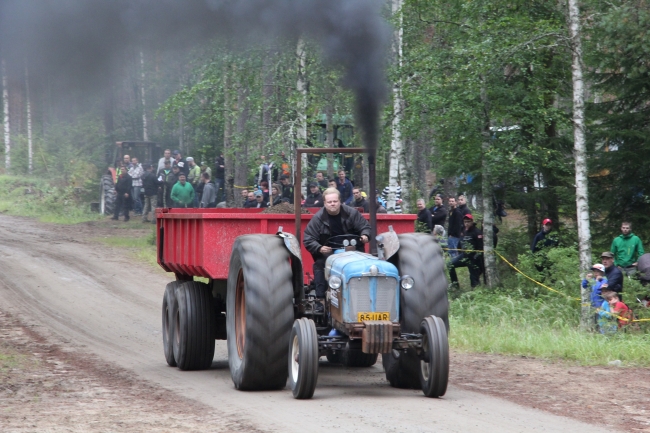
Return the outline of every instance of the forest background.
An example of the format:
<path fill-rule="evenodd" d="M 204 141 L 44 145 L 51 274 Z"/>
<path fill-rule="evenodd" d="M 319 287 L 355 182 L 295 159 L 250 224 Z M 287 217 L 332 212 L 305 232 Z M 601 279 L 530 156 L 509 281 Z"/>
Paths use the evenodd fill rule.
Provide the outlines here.
<path fill-rule="evenodd" d="M 517 261 L 545 217 L 551 218 L 565 248 L 577 245 L 571 65 L 572 51 L 566 0 L 480 0 L 456 1 L 394 0 L 385 2 L 383 14 L 392 25 L 392 44 L 386 48 L 387 83 L 378 141 L 377 186 L 402 184 L 407 209 L 413 211 L 415 198 L 429 196 L 432 180 L 448 179 L 442 187 L 448 193 L 462 192 L 479 196 L 486 191 L 525 215 L 525 230 L 503 243 L 511 260 Z M 250 185 L 261 156 L 279 163 L 283 155 L 292 162 L 295 147 L 335 145 L 336 133 L 346 146 L 363 146 L 355 123 L 353 94 L 341 84 L 342 71 L 323 62 L 321 46 L 306 38 L 271 38 L 259 44 L 242 46 L 237 40 L 201 38 L 189 48 L 170 45 L 164 49 L 145 37 L 137 45 L 126 46 L 99 70 L 83 71 L 83 59 L 62 59 L 84 72 L 72 80 L 39 68 L 27 55 L 18 62 L 15 56 L 2 56 L 17 42 L 4 34 L 0 44 L 2 60 L 4 132 L 0 155 L 5 159 L 4 173 L 20 177 L 33 176 L 63 187 L 82 189 L 84 198 L 94 201 L 100 177 L 114 160 L 116 140 L 149 140 L 211 164 L 219 153 L 225 154 L 227 175 L 233 186 Z M 580 4 L 586 93 L 586 127 L 589 179 L 589 205 L 594 251 L 606 251 L 622 220 L 630 220 L 641 239 L 650 239 L 648 183 L 650 170 L 644 156 L 648 146 L 648 51 L 650 47 L 650 5 L 644 0 L 609 1 L 587 0 Z M 483 175 L 490 173 L 489 184 L 484 186 Z"/>

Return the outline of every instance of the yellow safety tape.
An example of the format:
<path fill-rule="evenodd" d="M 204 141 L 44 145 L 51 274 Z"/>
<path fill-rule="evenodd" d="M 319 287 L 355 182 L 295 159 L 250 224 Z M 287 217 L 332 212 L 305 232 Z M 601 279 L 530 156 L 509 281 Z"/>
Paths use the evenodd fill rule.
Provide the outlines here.
<path fill-rule="evenodd" d="M 242 186 L 234 185 L 234 188 L 243 189 L 251 189 L 256 187 L 254 186 Z"/>
<path fill-rule="evenodd" d="M 531 281 L 545 288 L 550 291 L 554 292 L 572 300 L 581 301 L 581 298 L 576 298 L 566 294 L 562 292 L 552 288 L 532 278 L 524 273 L 511 263 L 502 255 L 498 252 L 494 250 L 490 251 L 495 254 L 513 269 L 520 274 Z M 442 249 L 447 251 L 452 250 L 463 252 L 470 252 L 485 253 L 485 250 L 473 250 L 442 248 Z M 632 322 L 650 322 L 650 317 L 645 319 L 633 319 Z M 616 315 L 615 315 L 610 312 L 607 312 L 617 318 L 626 321 L 630 320 Z M 586 303 L 582 303 L 581 306 L 589 306 L 590 304 Z"/>

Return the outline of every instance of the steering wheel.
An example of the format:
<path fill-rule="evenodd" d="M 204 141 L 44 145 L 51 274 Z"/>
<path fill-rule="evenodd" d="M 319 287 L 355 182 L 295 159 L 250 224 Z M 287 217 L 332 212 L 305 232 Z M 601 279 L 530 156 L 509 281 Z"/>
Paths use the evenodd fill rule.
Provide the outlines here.
<path fill-rule="evenodd" d="M 341 235 L 331 236 L 328 240 L 326 245 L 331 247 L 333 249 L 340 249 L 344 248 L 348 246 L 355 246 L 361 243 L 361 238 L 359 235 L 351 234 L 345 234 Z"/>

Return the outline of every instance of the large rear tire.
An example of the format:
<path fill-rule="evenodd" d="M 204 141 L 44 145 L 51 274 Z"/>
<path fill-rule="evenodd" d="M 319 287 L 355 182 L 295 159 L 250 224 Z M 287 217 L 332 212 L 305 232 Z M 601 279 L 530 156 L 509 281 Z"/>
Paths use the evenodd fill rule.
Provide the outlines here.
<path fill-rule="evenodd" d="M 301 318 L 294 321 L 290 337 L 288 367 L 289 384 L 295 399 L 308 399 L 312 398 L 316 387 L 318 375 L 318 363 L 319 359 L 318 338 L 314 322 L 306 318 Z"/>
<path fill-rule="evenodd" d="M 180 284 L 175 290 L 176 304 L 174 311 L 173 349 L 175 361 L 181 370 L 199 370 L 209 368 L 212 364 L 215 349 L 216 321 L 212 295 L 209 285 L 193 281 L 187 281 Z"/>
<path fill-rule="evenodd" d="M 447 331 L 444 323 L 440 318 L 433 316 L 428 316 L 421 322 L 421 333 L 423 337 L 423 355 L 420 361 L 420 380 L 422 390 L 425 396 L 436 398 L 443 396 L 446 392 L 449 374 L 449 351 L 447 335 Z"/>
<path fill-rule="evenodd" d="M 227 317 L 228 355 L 231 375 L 236 388 L 242 390 L 279 389 L 286 387 L 288 355 L 287 348 L 294 319 L 292 275 L 288 252 L 281 238 L 271 235 L 243 235 L 235 240 L 231 257 L 227 287 Z"/>
<path fill-rule="evenodd" d="M 448 332 L 448 313 L 447 280 L 445 276 L 445 266 L 441 248 L 431 235 L 422 233 L 409 233 L 398 235 L 400 247 L 396 255 L 389 260 L 397 266 L 401 276 L 408 275 L 414 279 L 414 286 L 408 290 L 400 289 L 400 316 L 401 332 L 419 333 L 422 320 L 428 316 L 433 315 L 442 319 Z M 417 389 L 421 387 L 419 376 L 420 360 L 414 350 L 410 349 L 399 354 L 394 351 L 381 356 L 387 379 L 393 387 Z"/>
<path fill-rule="evenodd" d="M 168 365 L 172 367 L 177 366 L 174 356 L 173 350 L 175 315 L 174 309 L 176 306 L 175 295 L 175 291 L 181 282 L 173 281 L 168 283 L 165 290 L 162 307 L 162 329 L 164 354 Z"/>
<path fill-rule="evenodd" d="M 111 174 L 106 174 L 101 178 L 100 187 L 100 213 L 106 215 L 113 215 L 115 208 L 115 202 L 116 198 L 114 184 L 113 179 Z"/>

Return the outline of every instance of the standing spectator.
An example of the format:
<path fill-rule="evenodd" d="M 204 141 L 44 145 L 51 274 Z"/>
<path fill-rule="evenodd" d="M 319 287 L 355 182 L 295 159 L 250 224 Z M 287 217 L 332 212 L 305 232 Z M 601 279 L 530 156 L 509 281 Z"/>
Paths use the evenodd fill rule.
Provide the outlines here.
<path fill-rule="evenodd" d="M 128 173 L 128 170 L 123 162 L 121 166 L 120 174 L 115 185 L 116 199 L 113 220 L 119 220 L 120 213 L 123 212 L 125 222 L 130 220 L 129 214 L 132 198 L 131 199 L 132 189 L 132 180 Z"/>
<path fill-rule="evenodd" d="M 169 161 L 171 166 L 173 162 L 170 149 L 165 149 L 164 151 L 164 155 L 163 157 L 159 159 L 156 171 L 156 173 L 160 172 L 160 170 L 164 169 L 165 165 L 165 161 Z"/>
<path fill-rule="evenodd" d="M 192 207 L 198 207 L 199 197 L 200 190 L 202 190 L 204 184 L 201 180 L 201 171 L 199 166 L 195 162 L 193 157 L 187 157 L 186 160 L 188 167 L 187 182 L 193 187 L 195 192 L 194 197 L 194 202 L 192 203 Z"/>
<path fill-rule="evenodd" d="M 432 218 L 431 212 L 426 208 L 426 204 L 423 198 L 419 198 L 416 202 L 417 210 L 418 208 L 416 227 L 416 232 L 431 233 L 433 229 Z"/>
<path fill-rule="evenodd" d="M 543 226 L 541 231 L 537 233 L 533 240 L 531 244 L 531 252 L 535 253 L 545 248 L 549 248 L 558 246 L 558 240 L 556 236 L 550 235 L 552 228 L 552 220 L 547 218 L 543 220 Z"/>
<path fill-rule="evenodd" d="M 189 173 L 189 167 L 186 160 L 183 158 L 181 152 L 178 150 L 173 150 L 172 155 L 174 160 L 172 163 L 172 169 L 176 164 L 179 168 L 179 171 L 184 174 L 187 177 Z"/>
<path fill-rule="evenodd" d="M 401 198 L 402 190 L 401 186 L 398 181 L 395 196 L 395 205 L 394 212 L 397 213 L 402 213 L 401 202 L 402 202 Z M 390 191 L 390 186 L 386 186 L 383 190 L 382 193 L 382 197 L 385 203 L 389 202 L 388 201 L 388 195 Z"/>
<path fill-rule="evenodd" d="M 168 186 L 167 180 L 172 174 L 171 161 L 165 161 L 163 169 L 158 171 L 157 176 L 158 187 L 157 206 L 165 208 L 172 207 L 171 201 L 169 197 L 171 190 Z"/>
<path fill-rule="evenodd" d="M 265 156 L 261 155 L 263 156 L 260 156 L 260 163 L 258 167 L 258 171 L 256 175 L 255 176 L 255 186 L 260 185 L 261 181 L 266 180 L 268 180 L 268 177 L 270 172 L 270 168 L 268 164 L 267 164 L 265 160 Z"/>
<path fill-rule="evenodd" d="M 349 179 L 347 179 L 345 170 L 338 170 L 338 179 L 336 182 L 336 186 L 339 191 L 341 195 L 341 203 L 348 205 L 350 205 L 353 198 L 352 190 L 353 186 Z"/>
<path fill-rule="evenodd" d="M 632 225 L 628 222 L 622 222 L 621 229 L 622 234 L 615 238 L 613 241 L 610 249 L 614 256 L 614 264 L 622 269 L 628 277 L 637 272 L 638 259 L 645 253 L 640 238 L 632 233 Z"/>
<path fill-rule="evenodd" d="M 255 208 L 257 204 L 257 201 L 256 201 L 254 192 L 248 192 L 247 199 L 244 203 L 243 207 L 246 208 Z"/>
<path fill-rule="evenodd" d="M 225 201 L 225 193 L 224 195 L 225 187 L 225 160 L 223 154 L 220 154 L 215 160 L 215 175 L 214 177 L 215 181 L 215 185 L 217 196 L 217 202 Z"/>
<path fill-rule="evenodd" d="M 362 208 L 364 213 L 369 213 L 369 204 L 367 200 L 363 196 L 361 191 L 359 187 L 354 187 L 352 191 L 353 193 L 353 200 L 350 205 L 351 206 L 357 208 Z"/>
<path fill-rule="evenodd" d="M 260 184 L 260 190 L 262 191 L 263 195 L 264 201 L 268 203 L 270 200 L 270 194 L 268 186 L 268 182 L 265 180 L 263 180 Z"/>
<path fill-rule="evenodd" d="M 211 177 L 212 180 L 212 171 L 207 162 L 201 160 L 200 165 L 201 174 L 206 173 L 208 173 Z"/>
<path fill-rule="evenodd" d="M 430 210 L 432 217 L 432 226 L 439 225 L 444 227 L 447 217 L 447 211 L 443 203 L 443 198 L 441 194 L 437 194 L 434 199 L 434 206 Z"/>
<path fill-rule="evenodd" d="M 194 189 L 189 182 L 186 181 L 186 177 L 184 173 L 179 172 L 178 178 L 178 182 L 173 186 L 171 193 L 171 198 L 176 207 L 183 208 L 191 208 L 193 203 L 195 194 Z"/>
<path fill-rule="evenodd" d="M 283 200 L 281 192 L 282 192 L 282 188 L 281 186 L 277 184 L 273 184 L 272 189 L 272 193 L 273 201 L 272 206 L 275 206 L 280 204 L 284 201 Z"/>
<path fill-rule="evenodd" d="M 131 157 L 127 154 L 123 156 L 123 161 L 125 169 L 128 170 L 132 167 Z"/>
<path fill-rule="evenodd" d="M 217 199 L 216 188 L 214 184 L 210 180 L 210 173 L 205 172 L 201 174 L 202 183 L 204 184 L 200 205 L 201 208 L 215 208 L 217 203 Z"/>
<path fill-rule="evenodd" d="M 467 200 L 465 195 L 461 194 L 460 193 L 457 200 L 458 204 L 458 208 L 463 216 L 468 215 L 472 215 L 472 213 L 467 204 Z"/>
<path fill-rule="evenodd" d="M 379 214 L 387 214 L 387 211 L 382 202 L 381 202 L 378 194 L 376 194 L 376 207 L 377 205 L 376 213 Z"/>
<path fill-rule="evenodd" d="M 470 251 L 462 252 L 453 259 L 449 270 L 450 278 L 453 285 L 458 286 L 458 279 L 455 269 L 461 267 L 468 267 L 470 276 L 471 287 L 474 288 L 480 284 L 480 277 L 483 267 L 483 255 L 481 251 L 483 250 L 483 232 L 477 228 L 473 220 L 473 216 L 467 213 L 463 218 L 464 230 L 462 244 L 462 248 Z"/>
<path fill-rule="evenodd" d="M 336 179 L 329 179 L 328 182 L 328 188 L 337 188 L 337 183 Z"/>
<path fill-rule="evenodd" d="M 324 207 L 324 201 L 320 190 L 317 183 L 309 183 L 309 193 L 305 200 L 304 207 Z"/>
<path fill-rule="evenodd" d="M 167 207 L 176 207 L 176 203 L 174 201 L 171 196 L 172 190 L 175 185 L 178 181 L 181 174 L 183 174 L 177 164 L 173 164 L 172 169 L 170 174 L 168 174 L 165 180 L 165 194 L 166 194 L 164 199 Z"/>
<path fill-rule="evenodd" d="M 241 192 L 242 203 L 242 207 L 245 207 L 246 201 L 247 203 L 249 191 L 247 189 L 243 189 Z"/>
<path fill-rule="evenodd" d="M 594 264 L 591 269 L 593 273 L 588 273 L 582 281 L 582 287 L 586 289 L 591 283 L 591 297 L 590 295 L 592 309 L 593 308 L 597 309 L 601 307 L 604 301 L 602 294 L 603 288 L 607 288 L 608 284 L 608 279 L 607 281 L 604 264 Z M 597 323 L 599 315 L 596 313 L 595 318 L 596 323 Z"/>
<path fill-rule="evenodd" d="M 322 172 L 317 172 L 316 175 L 316 181 L 318 185 L 321 190 L 321 192 L 324 190 L 328 188 L 328 180 L 324 177 Z"/>
<path fill-rule="evenodd" d="M 611 314 L 611 309 L 609 303 L 609 301 L 614 298 L 615 292 L 603 287 L 602 294 L 602 298 L 604 299 L 596 314 L 598 318 L 597 322 L 600 334 L 612 334 L 616 332 L 618 327 L 617 324 L 617 320 L 615 316 Z"/>
<path fill-rule="evenodd" d="M 267 208 L 269 203 L 265 201 L 263 192 L 257 189 L 254 193 L 255 204 L 252 208 Z"/>
<path fill-rule="evenodd" d="M 609 252 L 603 252 L 601 255 L 601 261 L 605 268 L 606 276 L 608 281 L 608 285 L 609 289 L 617 293 L 622 300 L 623 284 L 623 277 L 622 273 L 620 269 L 614 265 L 614 257 L 613 253 Z"/>
<path fill-rule="evenodd" d="M 293 185 L 291 185 L 287 176 L 286 175 L 282 175 L 280 176 L 280 180 L 282 187 L 282 197 L 283 199 L 287 199 L 290 204 L 294 204 L 294 189 Z"/>
<path fill-rule="evenodd" d="M 358 187 L 362 188 L 364 187 L 363 182 L 363 156 L 359 155 L 355 160 L 354 164 L 353 177 L 353 184 Z"/>
<path fill-rule="evenodd" d="M 155 223 L 156 219 L 155 214 L 155 210 L 157 206 L 157 198 L 159 183 L 153 171 L 153 164 L 146 164 L 146 170 L 142 178 L 144 193 L 143 199 L 144 205 L 142 215 L 142 222 L 148 222 L 148 214 L 151 210 L 152 216 L 151 222 Z"/>
<path fill-rule="evenodd" d="M 133 157 L 131 161 L 132 162 L 131 167 L 128 172 L 132 179 L 132 197 L 135 215 L 142 215 L 142 204 L 140 200 L 140 196 L 142 185 L 142 178 L 144 171 L 141 165 L 136 157 Z"/>
<path fill-rule="evenodd" d="M 463 229 L 463 216 L 457 206 L 456 199 L 453 197 L 449 197 L 448 201 L 449 207 L 448 239 L 448 250 L 449 254 L 452 259 L 459 255 L 458 248 Z"/>

